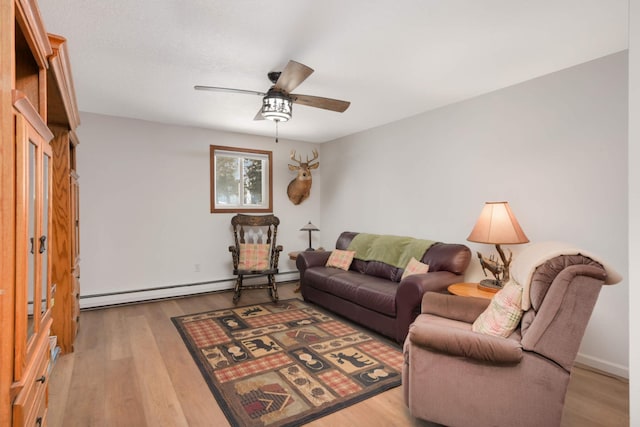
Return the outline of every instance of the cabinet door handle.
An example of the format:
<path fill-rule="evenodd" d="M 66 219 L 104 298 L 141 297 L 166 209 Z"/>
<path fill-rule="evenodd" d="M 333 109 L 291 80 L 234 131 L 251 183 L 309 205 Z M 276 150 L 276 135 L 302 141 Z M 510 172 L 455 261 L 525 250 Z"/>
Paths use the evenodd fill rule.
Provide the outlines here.
<path fill-rule="evenodd" d="M 46 249 L 46 239 L 47 237 L 43 235 L 39 238 L 40 244 L 39 253 L 42 254 Z"/>
<path fill-rule="evenodd" d="M 36 382 L 40 382 L 44 384 L 46 380 L 46 376 L 44 375 L 41 376 L 41 377 L 36 380 Z"/>
<path fill-rule="evenodd" d="M 32 237 L 30 237 L 30 253 L 32 254 L 36 253 L 34 251 L 34 238 Z"/>
<path fill-rule="evenodd" d="M 42 425 L 43 418 L 42 417 L 38 417 L 36 420 L 35 424 L 37 427 L 41 427 Z"/>

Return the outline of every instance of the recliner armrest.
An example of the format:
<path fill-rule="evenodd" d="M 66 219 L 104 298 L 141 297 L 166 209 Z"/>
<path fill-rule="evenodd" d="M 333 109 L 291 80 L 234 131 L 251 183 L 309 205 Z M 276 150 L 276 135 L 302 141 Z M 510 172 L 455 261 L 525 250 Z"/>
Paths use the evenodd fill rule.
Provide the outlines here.
<path fill-rule="evenodd" d="M 457 296 L 432 292 L 426 292 L 422 299 L 421 312 L 425 314 L 432 314 L 437 316 L 469 323 L 473 323 L 478 316 L 486 309 L 491 300 L 482 298 Z"/>
<path fill-rule="evenodd" d="M 455 356 L 459 356 L 484 361 L 498 363 L 519 363 L 524 355 L 520 342 L 513 339 L 498 337 L 477 333 L 470 330 L 463 329 L 425 322 L 416 322 L 409 328 L 409 340 L 416 345 Z"/>
<path fill-rule="evenodd" d="M 449 285 L 460 281 L 461 277 L 448 271 L 437 271 L 421 274 L 415 274 L 407 277 L 399 282 L 396 294 L 396 303 L 397 323 L 396 340 L 403 343 L 407 335 L 409 326 L 420 312 L 422 299 L 424 294 L 429 291 L 436 292 L 445 292 Z"/>

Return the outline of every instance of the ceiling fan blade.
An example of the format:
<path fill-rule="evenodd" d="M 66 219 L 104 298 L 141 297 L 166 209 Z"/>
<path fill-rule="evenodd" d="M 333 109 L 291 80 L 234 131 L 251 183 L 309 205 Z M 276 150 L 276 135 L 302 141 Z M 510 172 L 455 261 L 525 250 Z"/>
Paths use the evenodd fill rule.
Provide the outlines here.
<path fill-rule="evenodd" d="M 260 108 L 257 113 L 253 120 L 265 120 L 262 114 L 262 108 Z"/>
<path fill-rule="evenodd" d="M 290 60 L 275 84 L 274 88 L 289 93 L 292 91 L 314 72 L 313 69 L 305 65 L 292 60 Z"/>
<path fill-rule="evenodd" d="M 264 96 L 266 95 L 266 93 L 257 91 L 238 89 L 218 87 L 197 85 L 193 87 L 196 90 L 222 92 L 239 93 L 255 95 Z"/>
<path fill-rule="evenodd" d="M 350 106 L 350 102 L 340 100 L 321 97 L 307 95 L 291 94 L 289 95 L 291 100 L 295 103 L 318 108 L 339 112 L 343 112 Z"/>

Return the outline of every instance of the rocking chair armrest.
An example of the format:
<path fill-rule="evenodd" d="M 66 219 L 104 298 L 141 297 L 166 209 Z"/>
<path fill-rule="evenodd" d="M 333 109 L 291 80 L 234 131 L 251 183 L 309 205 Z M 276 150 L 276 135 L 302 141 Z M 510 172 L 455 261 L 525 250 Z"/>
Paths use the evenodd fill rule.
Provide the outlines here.
<path fill-rule="evenodd" d="M 235 253 L 237 250 L 235 246 L 229 246 L 228 248 L 229 252 Z"/>
<path fill-rule="evenodd" d="M 278 245 L 273 249 L 277 252 L 279 252 L 283 251 L 283 247 L 282 245 Z"/>

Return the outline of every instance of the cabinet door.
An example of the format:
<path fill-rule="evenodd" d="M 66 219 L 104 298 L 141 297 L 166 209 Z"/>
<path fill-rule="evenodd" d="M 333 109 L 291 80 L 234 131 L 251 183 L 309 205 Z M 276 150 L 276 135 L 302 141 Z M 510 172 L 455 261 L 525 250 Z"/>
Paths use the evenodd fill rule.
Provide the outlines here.
<path fill-rule="evenodd" d="M 40 284 L 39 295 L 40 299 L 39 310 L 40 315 L 36 333 L 46 324 L 45 319 L 50 316 L 51 310 L 52 295 L 51 282 L 51 258 L 49 249 L 51 242 L 50 235 L 51 237 L 52 187 L 52 151 L 49 143 L 43 142 L 41 149 L 41 159 L 42 163 L 41 174 L 41 195 L 42 193 L 41 227 L 38 240 L 38 252 L 40 259 Z M 46 335 L 50 332 L 45 331 Z"/>
<path fill-rule="evenodd" d="M 48 248 L 51 219 L 51 150 L 49 144 L 22 115 L 18 114 L 16 118 L 16 190 L 17 207 L 16 218 L 16 260 L 15 357 L 14 380 L 22 381 L 27 363 L 33 353 L 37 335 L 41 333 L 48 335 L 48 331 L 42 329 L 50 315 L 50 301 L 51 295 L 50 272 L 51 268 Z"/>

